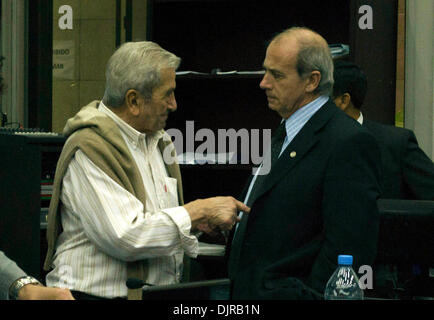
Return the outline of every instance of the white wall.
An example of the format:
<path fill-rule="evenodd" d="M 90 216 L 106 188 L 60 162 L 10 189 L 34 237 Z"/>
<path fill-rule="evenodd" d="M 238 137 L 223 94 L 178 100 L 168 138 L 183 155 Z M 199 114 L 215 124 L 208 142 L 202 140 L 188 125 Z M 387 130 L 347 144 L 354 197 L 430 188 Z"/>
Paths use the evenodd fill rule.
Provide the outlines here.
<path fill-rule="evenodd" d="M 27 68 L 28 52 L 27 29 L 27 0 L 2 0 L 2 7 L 1 28 L 2 32 L 1 37 L 2 44 L 1 53 L 5 58 L 3 62 L 2 72 L 3 80 L 5 87 L 1 100 L 2 104 L 1 108 L 3 112 L 7 114 L 8 122 L 14 124 L 9 127 L 18 127 L 18 123 L 27 128 Z"/>
<path fill-rule="evenodd" d="M 414 131 L 418 140 L 420 146 L 431 159 L 434 160 L 434 95 L 433 90 L 434 84 L 433 80 L 434 72 L 433 56 L 434 46 L 434 26 L 433 22 L 434 12 L 434 1 L 430 0 L 407 0 L 406 5 L 406 44 L 405 67 L 405 127 Z"/>

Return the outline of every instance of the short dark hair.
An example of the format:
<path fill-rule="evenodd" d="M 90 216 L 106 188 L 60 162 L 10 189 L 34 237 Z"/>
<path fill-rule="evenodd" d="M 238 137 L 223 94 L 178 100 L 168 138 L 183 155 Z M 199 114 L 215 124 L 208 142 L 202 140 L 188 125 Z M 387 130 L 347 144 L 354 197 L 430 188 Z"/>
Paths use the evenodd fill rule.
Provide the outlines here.
<path fill-rule="evenodd" d="M 343 60 L 334 60 L 334 75 L 333 98 L 338 97 L 345 93 L 349 93 L 351 97 L 351 100 L 355 108 L 361 109 L 366 94 L 367 88 L 367 78 L 365 74 L 361 68 L 357 65 L 351 62 Z"/>

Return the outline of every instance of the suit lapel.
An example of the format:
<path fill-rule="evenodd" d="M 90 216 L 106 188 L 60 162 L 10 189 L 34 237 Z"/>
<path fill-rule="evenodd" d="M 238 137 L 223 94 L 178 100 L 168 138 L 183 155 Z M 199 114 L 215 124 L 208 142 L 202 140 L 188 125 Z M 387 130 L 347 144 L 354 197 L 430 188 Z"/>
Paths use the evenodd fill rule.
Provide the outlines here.
<path fill-rule="evenodd" d="M 281 155 L 263 182 L 259 187 L 260 189 L 255 194 L 255 198 L 248 201 L 253 205 L 256 200 L 269 190 L 289 173 L 304 156 L 313 148 L 320 138 L 320 131 L 335 113 L 338 109 L 330 102 L 328 102 L 318 110 L 294 138 Z"/>

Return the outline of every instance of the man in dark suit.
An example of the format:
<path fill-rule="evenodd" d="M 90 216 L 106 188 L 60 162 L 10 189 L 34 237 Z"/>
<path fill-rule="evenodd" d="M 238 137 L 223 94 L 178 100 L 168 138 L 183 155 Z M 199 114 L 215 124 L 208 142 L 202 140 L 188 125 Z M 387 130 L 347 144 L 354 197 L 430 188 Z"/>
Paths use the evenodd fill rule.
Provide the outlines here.
<path fill-rule="evenodd" d="M 267 95 L 269 108 L 278 113 L 283 119 L 272 140 L 271 153 L 271 170 L 262 170 L 268 166 L 264 163 L 258 174 L 252 177 L 247 186 L 243 199 L 251 208 L 250 214 L 244 214 L 234 234 L 229 256 L 228 270 L 232 283 L 232 299 L 312 299 L 321 298 L 327 281 L 337 267 L 338 254 L 350 254 L 354 256 L 355 270 L 361 265 L 370 265 L 375 259 L 379 219 L 376 201 L 379 195 L 380 157 L 378 146 L 374 138 L 369 132 L 339 110 L 328 97 L 333 85 L 333 64 L 327 43 L 320 35 L 306 28 L 291 28 L 274 37 L 268 46 L 264 63 L 265 74 L 260 85 Z"/>
<path fill-rule="evenodd" d="M 434 200 L 434 164 L 419 147 L 414 133 L 410 130 L 389 125 L 384 125 L 364 118 L 361 110 L 367 89 L 367 77 L 359 66 L 351 62 L 340 60 L 336 60 L 334 64 L 334 76 L 333 99 L 336 105 L 351 117 L 359 122 L 362 126 L 367 128 L 376 138 L 380 147 L 382 162 L 382 173 L 381 182 L 382 190 L 381 199 Z M 394 265 L 376 262 L 374 268 L 374 289 L 371 293 L 374 297 L 387 298 L 397 298 L 402 291 L 395 288 L 406 288 L 409 270 L 402 270 Z"/>
<path fill-rule="evenodd" d="M 347 61 L 335 60 L 334 75 L 333 100 L 337 106 L 369 130 L 375 137 L 379 143 L 382 159 L 382 177 L 381 181 L 382 191 L 381 198 L 394 199 L 434 200 L 434 164 L 420 148 L 414 133 L 410 130 L 389 125 L 384 125 L 364 118 L 361 109 L 367 89 L 367 77 L 358 65 Z"/>

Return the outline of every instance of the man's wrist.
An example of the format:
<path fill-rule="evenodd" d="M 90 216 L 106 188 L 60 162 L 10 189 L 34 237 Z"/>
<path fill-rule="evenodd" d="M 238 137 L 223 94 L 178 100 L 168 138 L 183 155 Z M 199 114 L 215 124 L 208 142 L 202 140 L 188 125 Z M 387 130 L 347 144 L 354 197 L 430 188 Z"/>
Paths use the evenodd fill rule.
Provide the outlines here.
<path fill-rule="evenodd" d="M 37 285 L 42 286 L 42 284 L 36 279 L 30 276 L 26 276 L 18 279 L 13 283 L 12 284 L 9 289 L 9 299 L 14 300 L 26 298 L 26 296 L 31 288 L 28 287 Z"/>
<path fill-rule="evenodd" d="M 192 229 L 195 229 L 197 225 L 206 222 L 205 215 L 206 210 L 204 210 L 203 200 L 202 199 L 198 199 L 188 203 L 183 206 L 189 214 L 191 222 L 191 225 Z"/>

